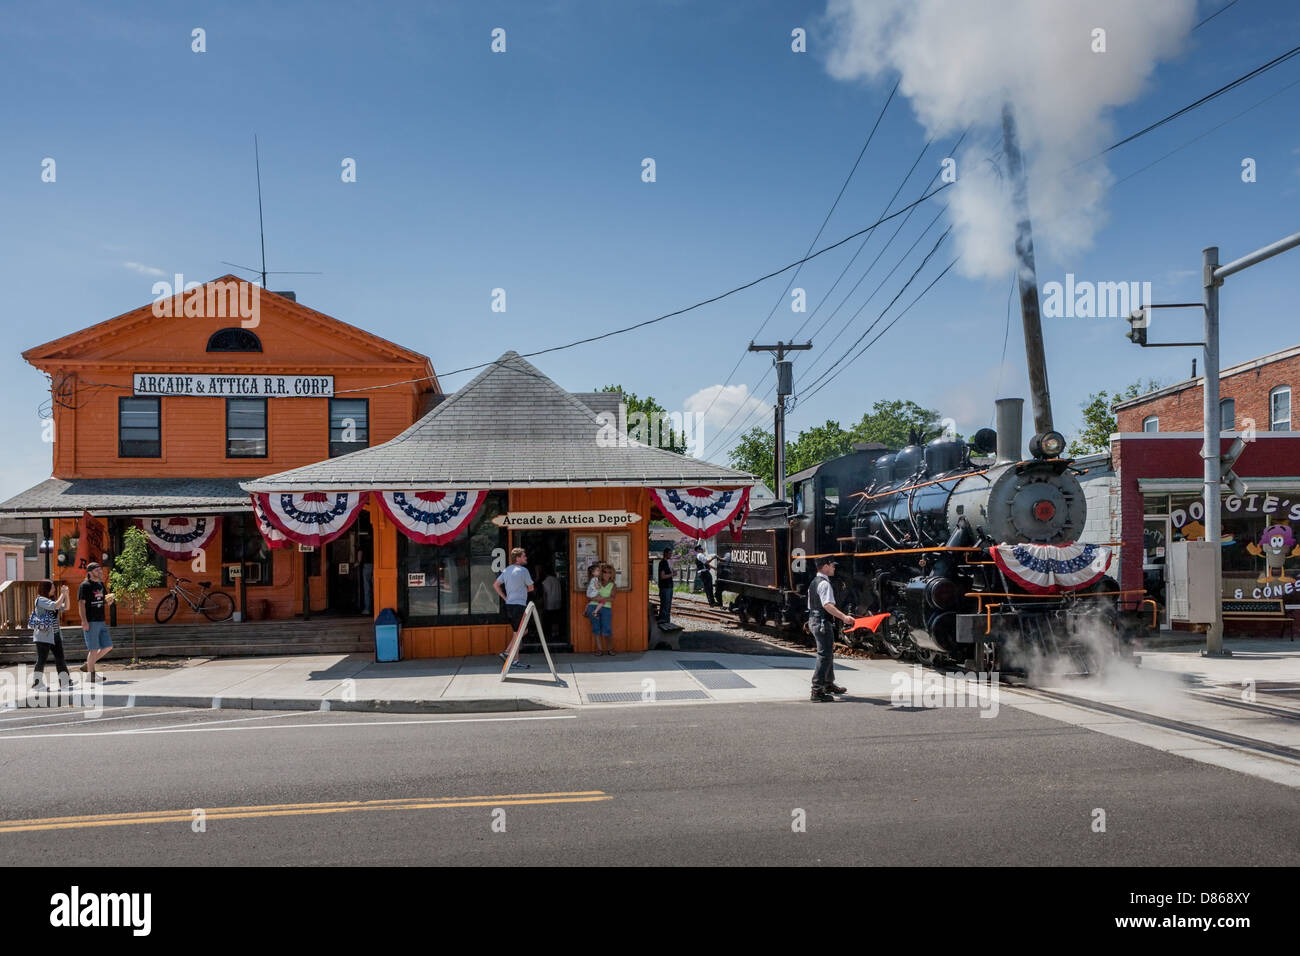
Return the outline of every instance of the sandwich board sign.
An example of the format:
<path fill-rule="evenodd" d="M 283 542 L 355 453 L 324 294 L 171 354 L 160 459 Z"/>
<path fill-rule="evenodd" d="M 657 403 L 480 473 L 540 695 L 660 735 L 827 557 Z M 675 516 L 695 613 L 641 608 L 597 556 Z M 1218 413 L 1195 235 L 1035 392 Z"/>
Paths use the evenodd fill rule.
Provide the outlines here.
<path fill-rule="evenodd" d="M 539 639 L 551 673 L 557 684 L 564 685 L 564 681 L 558 677 L 546 640 L 542 621 L 534 603 L 529 600 L 519 625 L 503 655 L 504 659 L 500 680 L 505 681 L 518 656 L 524 634 L 527 630 L 530 619 L 535 622 Z"/>

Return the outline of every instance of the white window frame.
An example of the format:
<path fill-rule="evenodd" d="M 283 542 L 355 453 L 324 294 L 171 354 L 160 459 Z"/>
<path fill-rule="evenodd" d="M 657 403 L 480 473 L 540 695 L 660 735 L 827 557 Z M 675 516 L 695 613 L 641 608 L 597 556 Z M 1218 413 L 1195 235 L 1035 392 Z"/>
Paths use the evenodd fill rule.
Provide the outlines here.
<path fill-rule="evenodd" d="M 1235 431 L 1235 398 L 1222 398 L 1219 403 L 1220 423 L 1220 431 Z M 1225 405 L 1232 410 L 1226 423 L 1224 421 Z"/>
<path fill-rule="evenodd" d="M 1158 432 L 1159 428 L 1159 416 L 1146 416 L 1142 421 L 1142 430 L 1144 433 L 1151 432 Z M 1152 423 L 1156 426 L 1152 428 L 1147 427 L 1148 423 Z"/>
<path fill-rule="evenodd" d="M 1270 431 L 1290 431 L 1292 419 L 1291 403 L 1292 395 L 1290 386 L 1277 386 L 1269 392 L 1269 411 Z M 1275 418 L 1274 409 L 1274 399 L 1283 393 L 1287 395 L 1287 415 L 1284 428 L 1278 428 L 1277 425 L 1284 420 Z"/>

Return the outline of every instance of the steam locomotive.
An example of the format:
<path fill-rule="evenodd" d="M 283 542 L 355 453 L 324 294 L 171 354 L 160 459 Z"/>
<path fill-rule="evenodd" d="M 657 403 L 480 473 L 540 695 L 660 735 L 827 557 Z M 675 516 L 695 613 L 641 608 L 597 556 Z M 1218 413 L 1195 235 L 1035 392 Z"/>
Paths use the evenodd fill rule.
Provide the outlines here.
<path fill-rule="evenodd" d="M 752 511 L 739 541 L 720 543 L 719 588 L 738 594 L 733 606 L 741 620 L 799 628 L 806 619 L 806 594 L 820 556 L 835 555 L 840 561 L 834 586 L 843 610 L 858 616 L 888 614 L 872 631 L 864 625 L 845 635 L 846 642 L 929 664 L 953 664 L 983 670 L 1026 670 L 1037 656 L 1068 656 L 1089 672 L 1114 650 L 1122 653 L 1140 624 L 1140 613 L 1122 610 L 1117 582 L 1107 574 L 1113 553 L 1107 546 L 1077 544 L 1086 520 L 1086 499 L 1059 432 L 1035 435 L 1026 460 L 1020 453 L 1022 400 L 998 401 L 998 430 L 980 429 L 969 443 L 945 436 L 892 451 L 883 445 L 868 445 L 790 476 L 793 502 L 780 501 Z"/>

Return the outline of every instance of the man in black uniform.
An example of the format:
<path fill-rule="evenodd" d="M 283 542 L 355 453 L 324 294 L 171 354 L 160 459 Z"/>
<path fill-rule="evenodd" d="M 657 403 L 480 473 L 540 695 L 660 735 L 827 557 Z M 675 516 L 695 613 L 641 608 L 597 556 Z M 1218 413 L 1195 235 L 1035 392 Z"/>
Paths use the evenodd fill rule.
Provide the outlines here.
<path fill-rule="evenodd" d="M 663 551 L 663 557 L 658 563 L 658 581 L 660 597 L 660 604 L 658 622 L 661 627 L 670 624 L 670 615 L 674 586 L 673 572 L 670 561 L 673 549 L 667 546 Z"/>
<path fill-rule="evenodd" d="M 817 662 L 812 679 L 811 702 L 830 702 L 834 700 L 833 694 L 845 694 L 847 689 L 834 683 L 833 656 L 836 634 L 835 619 L 849 624 L 853 620 L 836 607 L 833 589 L 830 578 L 836 572 L 837 562 L 834 558 L 826 557 L 818 561 L 818 573 L 808 588 L 809 626 L 816 640 L 817 652 Z"/>
<path fill-rule="evenodd" d="M 714 586 L 711 565 L 716 562 L 716 557 L 710 555 L 705 552 L 702 545 L 696 544 L 695 549 L 695 559 L 697 567 L 697 578 L 704 591 L 710 607 L 720 606 L 720 602 L 715 597 Z"/>

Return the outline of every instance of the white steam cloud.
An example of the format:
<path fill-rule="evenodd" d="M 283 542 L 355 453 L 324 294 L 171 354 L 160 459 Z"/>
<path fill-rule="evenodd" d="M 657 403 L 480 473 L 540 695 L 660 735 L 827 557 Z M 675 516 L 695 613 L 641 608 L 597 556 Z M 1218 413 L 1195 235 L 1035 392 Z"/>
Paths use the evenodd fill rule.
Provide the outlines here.
<path fill-rule="evenodd" d="M 1102 201 L 1111 178 L 1102 160 L 1070 169 L 1112 142 L 1113 128 L 1105 111 L 1133 100 L 1142 90 L 1157 62 L 1180 52 L 1195 20 L 1195 0 L 828 0 L 827 14 L 833 34 L 827 69 L 838 80 L 901 76 L 899 91 L 909 99 L 919 120 L 933 138 L 954 137 L 969 126 L 973 129 L 957 159 L 957 183 L 945 193 L 961 259 L 958 268 L 969 277 L 1005 277 L 1014 266 L 1015 221 L 1009 185 L 1002 181 L 1006 163 L 988 161 L 1000 146 L 1002 103 L 1012 102 L 1026 164 L 1035 245 L 1057 258 L 1086 249 L 1103 221 Z"/>

